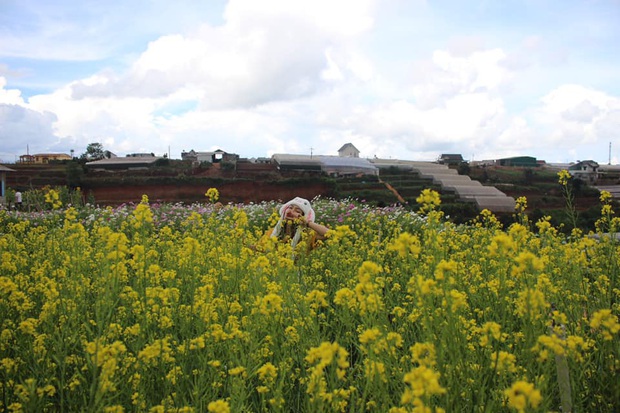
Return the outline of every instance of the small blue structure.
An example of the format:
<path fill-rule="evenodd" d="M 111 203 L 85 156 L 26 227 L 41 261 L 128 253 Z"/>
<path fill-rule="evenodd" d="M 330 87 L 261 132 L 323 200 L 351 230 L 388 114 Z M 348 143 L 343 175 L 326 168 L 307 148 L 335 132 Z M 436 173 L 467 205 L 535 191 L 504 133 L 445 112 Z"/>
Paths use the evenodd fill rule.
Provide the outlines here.
<path fill-rule="evenodd" d="M 15 170 L 9 168 L 2 165 L 0 165 L 0 179 L 1 183 L 0 190 L 0 203 L 4 204 L 5 201 L 6 175 L 7 172 L 15 172 Z"/>

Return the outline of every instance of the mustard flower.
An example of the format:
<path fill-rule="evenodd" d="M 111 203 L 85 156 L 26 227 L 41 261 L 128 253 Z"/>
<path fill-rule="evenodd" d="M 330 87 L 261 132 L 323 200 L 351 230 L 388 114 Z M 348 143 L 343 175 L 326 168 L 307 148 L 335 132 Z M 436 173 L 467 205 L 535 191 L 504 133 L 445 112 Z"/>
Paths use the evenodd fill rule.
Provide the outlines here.
<path fill-rule="evenodd" d="M 323 307 L 328 307 L 328 303 L 326 299 L 327 295 L 325 291 L 316 290 L 312 290 L 306 294 L 305 301 L 310 304 L 310 308 L 316 311 Z"/>
<path fill-rule="evenodd" d="M 37 387 L 36 392 L 38 397 L 50 396 L 49 397 L 56 395 L 56 388 L 52 385 L 49 384 L 42 387 Z"/>
<path fill-rule="evenodd" d="M 565 186 L 568 184 L 568 180 L 569 180 L 571 176 L 568 170 L 562 170 L 557 173 L 558 178 L 558 181 L 560 185 Z"/>
<path fill-rule="evenodd" d="M 452 260 L 447 261 L 442 259 L 437 265 L 435 269 L 434 275 L 436 280 L 440 281 L 444 280 L 446 274 L 456 273 L 457 269 L 457 263 Z"/>
<path fill-rule="evenodd" d="M 373 329 L 368 329 L 364 331 L 364 332 L 360 334 L 359 339 L 360 343 L 365 345 L 373 342 L 377 340 L 377 339 L 381 337 L 381 333 L 379 329 L 377 328 L 371 328 Z"/>
<path fill-rule="evenodd" d="M 520 413 L 523 413 L 528 407 L 537 408 L 542 400 L 541 393 L 531 383 L 524 381 L 516 381 L 510 388 L 505 390 L 504 393 L 508 400 L 508 406 L 516 410 Z"/>
<path fill-rule="evenodd" d="M 440 385 L 439 381 L 441 374 L 426 366 L 417 366 L 404 376 L 404 381 L 407 385 L 407 386 L 401 398 L 401 404 L 405 405 L 413 403 L 415 399 L 437 395 L 444 394 L 447 390 Z"/>
<path fill-rule="evenodd" d="M 498 229 L 502 228 L 502 224 L 497 218 L 491 211 L 487 209 L 483 209 L 478 216 L 474 221 L 476 227 L 482 227 L 490 229 Z"/>
<path fill-rule="evenodd" d="M 148 224 L 151 224 L 153 221 L 153 214 L 149 206 L 148 201 L 148 197 L 144 194 L 142 200 L 136 207 L 133 213 L 134 219 L 133 226 L 137 229 L 144 227 Z"/>
<path fill-rule="evenodd" d="M 138 352 L 138 358 L 146 364 L 151 364 L 156 365 L 158 361 L 169 362 L 173 362 L 175 359 L 172 353 L 172 349 L 169 342 L 170 340 L 168 336 L 166 338 L 154 340 L 153 344 L 147 344 L 142 350 Z"/>
<path fill-rule="evenodd" d="M 348 225 L 339 225 L 332 229 L 329 230 L 326 235 L 327 239 L 327 243 L 331 245 L 335 245 L 339 244 L 344 240 L 350 239 L 353 240 L 358 236 Z"/>
<path fill-rule="evenodd" d="M 40 322 L 36 319 L 32 318 L 28 318 L 20 323 L 19 328 L 24 334 L 33 335 L 35 335 L 35 331 L 37 326 Z"/>
<path fill-rule="evenodd" d="M 288 341 L 292 342 L 290 343 L 295 343 L 299 342 L 300 337 L 298 332 L 296 328 L 293 326 L 288 326 L 285 330 L 285 335 Z"/>
<path fill-rule="evenodd" d="M 491 347 L 492 341 L 491 339 L 500 342 L 504 341 L 504 337 L 501 332 L 501 327 L 498 323 L 490 321 L 485 323 L 480 329 L 481 337 L 479 343 L 481 347 Z"/>
<path fill-rule="evenodd" d="M 283 299 L 279 295 L 274 293 L 270 293 L 262 297 L 256 297 L 255 303 L 256 311 L 264 315 L 268 316 L 282 311 L 282 307 Z"/>
<path fill-rule="evenodd" d="M 258 375 L 260 380 L 267 383 L 273 383 L 277 377 L 278 373 L 278 368 L 269 362 L 267 362 L 256 371 Z"/>
<path fill-rule="evenodd" d="M 546 309 L 550 306 L 546 300 L 543 292 L 534 288 L 527 288 L 519 293 L 515 303 L 516 305 L 515 314 L 522 316 L 527 316 L 536 319 L 540 318 L 544 314 Z"/>
<path fill-rule="evenodd" d="M 603 309 L 594 313 L 590 321 L 590 326 L 595 330 L 599 330 L 603 336 L 604 340 L 609 341 L 613 340 L 613 335 L 617 334 L 620 330 L 620 325 L 618 321 L 618 317 L 611 313 L 611 309 Z"/>
<path fill-rule="evenodd" d="M 348 356 L 348 351 L 336 343 L 322 342 L 320 346 L 309 349 L 305 359 L 307 363 L 312 364 L 316 363 L 316 366 L 312 370 L 315 372 L 321 372 L 335 360 L 337 367 L 337 374 L 338 378 L 343 379 L 344 377 L 345 369 L 349 367 Z"/>
<path fill-rule="evenodd" d="M 10 374 L 14 371 L 16 370 L 17 364 L 15 360 L 11 358 L 3 358 L 0 362 L 0 370 L 3 370 L 6 374 Z"/>
<path fill-rule="evenodd" d="M 177 381 L 179 377 L 182 377 L 183 373 L 181 367 L 177 366 L 175 366 L 170 370 L 166 376 L 166 378 L 172 385 L 176 385 Z"/>
<path fill-rule="evenodd" d="M 549 234 L 554 236 L 558 233 L 557 229 L 553 228 L 550 222 L 551 218 L 550 216 L 544 216 L 536 222 L 535 226 L 538 228 L 540 234 Z"/>
<path fill-rule="evenodd" d="M 212 203 L 216 202 L 219 198 L 219 191 L 215 188 L 210 188 L 206 191 L 205 195 L 209 200 Z"/>
<path fill-rule="evenodd" d="M 355 309 L 357 305 L 356 300 L 355 292 L 350 289 L 345 287 L 337 291 L 334 298 L 334 303 L 341 306 L 345 306 L 351 310 Z"/>
<path fill-rule="evenodd" d="M 418 274 L 410 279 L 408 282 L 407 291 L 410 293 L 417 293 L 423 296 L 431 294 L 436 292 L 437 281 L 433 279 L 428 279 L 423 276 Z"/>
<path fill-rule="evenodd" d="M 611 192 L 604 190 L 600 192 L 600 194 L 599 199 L 601 203 L 607 204 L 607 203 L 611 202 L 612 198 Z"/>
<path fill-rule="evenodd" d="M 499 233 L 492 238 L 491 242 L 488 247 L 489 252 L 491 256 L 496 256 L 500 257 L 506 255 L 510 253 L 514 253 L 517 249 L 517 245 L 513 238 L 503 232 Z"/>
<path fill-rule="evenodd" d="M 516 212 L 520 214 L 520 213 L 524 213 L 527 208 L 527 198 L 523 196 L 516 198 L 515 208 Z"/>
<path fill-rule="evenodd" d="M 456 312 L 461 309 L 467 309 L 469 306 L 467 293 L 459 291 L 455 289 L 451 289 L 449 293 L 450 303 L 450 308 L 452 312 Z"/>
<path fill-rule="evenodd" d="M 53 210 L 58 209 L 62 206 L 62 202 L 60 199 L 59 193 L 55 190 L 54 189 L 50 189 L 45 195 L 45 202 L 50 205 Z"/>
<path fill-rule="evenodd" d="M 392 251 L 396 251 L 401 258 L 405 258 L 409 256 L 417 258 L 421 251 L 421 246 L 419 238 L 416 236 L 406 232 L 400 234 L 398 238 L 388 245 L 388 250 Z"/>
<path fill-rule="evenodd" d="M 208 403 L 207 409 L 209 413 L 230 413 L 230 406 L 228 402 L 224 400 L 221 399 Z"/>
<path fill-rule="evenodd" d="M 569 353 L 575 360 L 579 362 L 583 361 L 583 353 L 587 352 L 593 345 L 593 340 L 586 340 L 579 336 L 571 335 L 566 338 L 566 347 Z"/>
<path fill-rule="evenodd" d="M 491 367 L 495 369 L 499 375 L 499 373 L 507 372 L 512 373 L 516 372 L 516 358 L 514 354 L 509 353 L 505 351 L 501 351 L 497 352 L 493 352 L 491 355 Z"/>
<path fill-rule="evenodd" d="M 242 366 L 238 366 L 238 367 L 231 368 L 228 372 L 229 375 L 232 376 L 237 376 L 244 377 L 244 379 L 247 375 L 246 368 Z"/>
<path fill-rule="evenodd" d="M 421 204 L 420 210 L 422 213 L 426 213 L 432 211 L 438 207 L 441 203 L 440 195 L 438 192 L 431 189 L 424 189 L 421 193 L 416 199 L 416 203 Z"/>
<path fill-rule="evenodd" d="M 415 343 L 410 349 L 413 362 L 421 365 L 431 367 L 436 364 L 436 350 L 434 344 L 430 343 Z"/>
<path fill-rule="evenodd" d="M 384 363 L 368 359 L 364 359 L 364 372 L 366 377 L 370 380 L 377 378 L 382 382 L 387 383 L 386 369 Z"/>

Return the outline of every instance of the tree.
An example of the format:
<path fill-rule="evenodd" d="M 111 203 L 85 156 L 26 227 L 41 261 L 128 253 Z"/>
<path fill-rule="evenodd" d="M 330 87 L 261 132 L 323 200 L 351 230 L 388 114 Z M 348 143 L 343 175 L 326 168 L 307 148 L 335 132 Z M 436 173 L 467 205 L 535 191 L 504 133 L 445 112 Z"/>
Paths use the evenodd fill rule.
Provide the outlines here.
<path fill-rule="evenodd" d="M 534 181 L 534 176 L 535 176 L 534 172 L 531 168 L 527 168 L 523 170 L 524 174 L 524 184 L 530 186 L 528 185 L 532 185 Z"/>
<path fill-rule="evenodd" d="M 67 183 L 70 188 L 73 189 L 81 186 L 81 182 L 84 175 L 83 165 L 76 160 L 72 160 L 72 161 L 68 163 L 66 168 L 67 174 Z"/>
<path fill-rule="evenodd" d="M 102 143 L 91 143 L 86 146 L 86 151 L 81 157 L 86 160 L 91 161 L 103 159 L 105 155 Z"/>

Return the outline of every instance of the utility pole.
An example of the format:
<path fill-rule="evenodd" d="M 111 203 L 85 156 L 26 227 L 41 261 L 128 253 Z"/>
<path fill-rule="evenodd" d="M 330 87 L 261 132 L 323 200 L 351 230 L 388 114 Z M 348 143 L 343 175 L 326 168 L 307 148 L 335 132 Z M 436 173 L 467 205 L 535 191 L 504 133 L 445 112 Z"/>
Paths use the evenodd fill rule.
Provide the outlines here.
<path fill-rule="evenodd" d="M 310 155 L 312 160 L 313 153 L 313 149 L 311 146 L 310 149 L 311 154 Z"/>
<path fill-rule="evenodd" d="M 609 156 L 608 165 L 611 165 L 611 148 L 612 144 L 613 143 L 609 142 Z"/>

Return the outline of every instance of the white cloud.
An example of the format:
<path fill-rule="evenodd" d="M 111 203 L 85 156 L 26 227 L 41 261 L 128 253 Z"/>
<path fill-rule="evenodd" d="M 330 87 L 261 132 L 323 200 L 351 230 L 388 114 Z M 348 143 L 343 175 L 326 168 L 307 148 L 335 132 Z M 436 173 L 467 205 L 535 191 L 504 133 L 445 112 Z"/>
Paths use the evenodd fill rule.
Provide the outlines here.
<path fill-rule="evenodd" d="M 617 112 L 620 107 L 620 99 L 599 91 L 594 90 L 578 85 L 563 85 L 552 91 L 541 99 L 541 106 L 533 114 L 533 118 L 546 132 L 548 141 L 564 145 L 568 147 L 583 143 L 603 142 L 614 137 L 609 134 L 612 125 L 616 124 Z"/>
<path fill-rule="evenodd" d="M 226 8 L 225 17 L 229 25 L 236 29 L 243 27 L 266 27 L 273 28 L 273 23 L 282 24 L 289 27 L 285 22 L 296 23 L 303 21 L 310 22 L 317 27 L 315 31 L 328 35 L 351 36 L 356 35 L 371 28 L 373 24 L 373 12 L 376 5 L 376 0 L 315 0 L 311 2 L 282 0 L 266 0 L 259 2 L 248 0 L 231 0 Z"/>
<path fill-rule="evenodd" d="M 161 0 L 138 0 L 135 16 L 113 13 L 130 8 L 122 2 L 113 0 L 104 6 L 88 1 L 74 8 L 28 10 L 33 33 L 10 31 L 16 39 L 21 36 L 21 55 L 38 58 L 73 59 L 106 59 L 82 76 L 68 78 L 50 92 L 23 91 L 0 78 L 0 102 L 13 130 L 19 131 L 18 118 L 28 123 L 23 136 L 54 148 L 71 145 L 78 153 L 90 142 L 99 141 L 114 152 L 167 152 L 169 145 L 175 158 L 181 150 L 221 148 L 245 156 L 264 156 L 277 152 L 308 153 L 311 147 L 318 153 L 334 154 L 345 142 L 352 142 L 367 156 L 434 157 L 447 152 L 488 158 L 527 154 L 543 158 L 585 143 L 594 148 L 611 139 L 619 127 L 617 73 L 610 62 L 602 77 L 587 72 L 599 63 L 591 59 L 575 60 L 575 50 L 546 27 L 514 26 L 515 20 L 461 28 L 461 22 L 430 3 L 368 0 L 350 1 L 231 0 L 215 13 L 207 13 L 217 3 L 189 0 L 175 4 Z M 24 66 L 0 64 L 0 76 L 30 84 L 29 76 L 41 76 L 24 62 Z M 0 56 L 19 56 L 13 45 L 0 45 Z M 38 129 L 41 138 L 31 138 Z"/>
<path fill-rule="evenodd" d="M 20 105 L 24 105 L 24 101 L 21 95 L 21 91 L 17 89 L 5 89 L 6 85 L 7 85 L 6 78 L 0 76 L 0 104 Z"/>
<path fill-rule="evenodd" d="M 56 141 L 52 129 L 52 125 L 56 118 L 54 114 L 48 111 L 41 112 L 29 109 L 21 105 L 0 103 L 0 141 L 3 145 L 3 151 L 2 158 L 7 156 L 4 154 L 11 153 L 24 152 L 28 144 L 33 148 L 46 147 L 51 142 Z"/>

